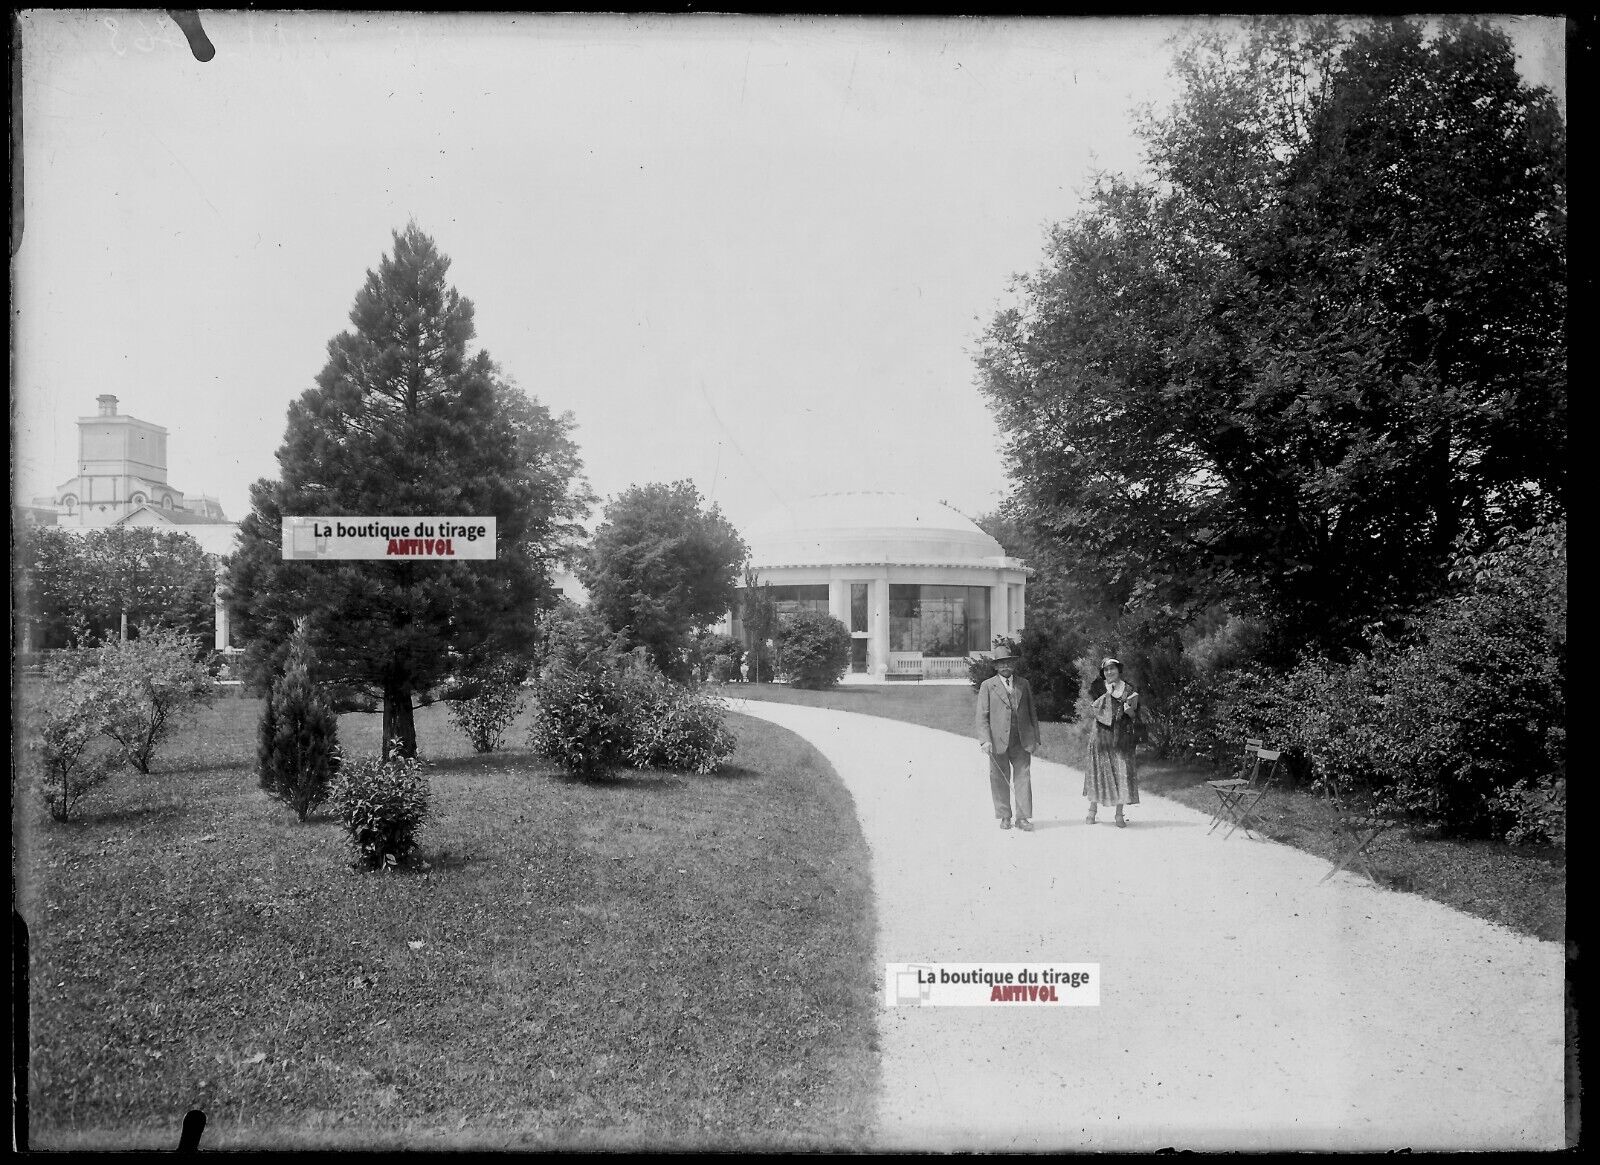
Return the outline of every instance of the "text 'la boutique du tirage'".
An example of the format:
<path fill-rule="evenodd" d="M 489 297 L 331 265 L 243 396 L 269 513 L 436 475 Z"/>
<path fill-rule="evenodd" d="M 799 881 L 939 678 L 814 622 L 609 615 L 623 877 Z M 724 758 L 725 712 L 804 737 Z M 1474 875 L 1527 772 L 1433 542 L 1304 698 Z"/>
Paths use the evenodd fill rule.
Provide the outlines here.
<path fill-rule="evenodd" d="M 460 560 L 493 560 L 496 556 L 496 519 L 492 517 L 452 516 L 399 517 L 389 516 L 299 516 L 283 518 L 282 557 L 286 560 L 379 560 L 405 558 Z"/>

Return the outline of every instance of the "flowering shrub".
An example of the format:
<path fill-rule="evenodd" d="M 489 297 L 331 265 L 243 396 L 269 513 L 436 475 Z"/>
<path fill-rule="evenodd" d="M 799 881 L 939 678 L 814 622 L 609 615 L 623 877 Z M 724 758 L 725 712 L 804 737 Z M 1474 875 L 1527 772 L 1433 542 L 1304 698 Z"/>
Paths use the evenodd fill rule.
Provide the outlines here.
<path fill-rule="evenodd" d="M 579 776 L 601 776 L 623 768 L 653 768 L 710 773 L 734 750 L 735 738 L 724 722 L 724 703 L 712 695 L 676 684 L 649 665 L 635 665 L 620 673 L 603 667 L 575 668 L 553 663 L 534 684 L 536 707 L 528 741 L 533 750 Z"/>
<path fill-rule="evenodd" d="M 590 777 L 602 776 L 629 764 L 629 709 L 618 674 L 599 664 L 575 665 L 552 659 L 534 682 L 532 693 L 536 704 L 528 740 L 534 752 L 556 762 L 573 774 Z"/>
<path fill-rule="evenodd" d="M 777 671 L 787 675 L 792 686 L 799 688 L 822 689 L 834 687 L 844 676 L 849 666 L 851 643 L 850 633 L 843 623 L 827 614 L 813 611 L 799 611 L 780 617 L 775 641 Z"/>
<path fill-rule="evenodd" d="M 45 665 L 50 682 L 49 703 L 38 717 L 37 727 L 27 745 L 37 762 L 37 787 L 54 819 L 68 821 L 74 803 L 86 792 L 104 782 L 123 761 L 120 752 L 101 736 L 105 724 L 104 707 L 98 687 L 86 675 L 76 674 L 76 660 L 64 660 Z"/>
<path fill-rule="evenodd" d="M 330 790 L 345 829 L 364 864 L 371 868 L 394 866 L 407 857 L 417 848 L 417 834 L 430 813 L 430 791 L 425 771 L 426 763 L 419 758 L 402 758 L 396 741 L 387 761 L 372 756 L 344 765 Z"/>
<path fill-rule="evenodd" d="M 505 730 L 526 705 L 527 693 L 522 685 L 527 675 L 527 666 L 512 660 L 502 660 L 488 667 L 479 679 L 475 694 L 467 698 L 449 700 L 449 716 L 453 725 L 465 735 L 477 753 L 490 753 L 499 746 Z"/>
<path fill-rule="evenodd" d="M 627 723 L 629 739 L 627 750 L 629 762 L 637 769 L 655 768 L 709 774 L 734 751 L 736 739 L 724 721 L 725 704 L 720 698 L 676 684 L 655 670 L 630 672 L 623 677 L 622 690 L 630 712 Z"/>
<path fill-rule="evenodd" d="M 175 629 L 159 627 L 146 632 L 137 639 L 108 641 L 96 651 L 93 664 L 80 673 L 80 679 L 96 688 L 102 716 L 102 731 L 115 742 L 124 759 L 141 773 L 148 774 L 154 757 L 181 719 L 214 699 L 216 692 L 205 661 L 189 636 Z"/>

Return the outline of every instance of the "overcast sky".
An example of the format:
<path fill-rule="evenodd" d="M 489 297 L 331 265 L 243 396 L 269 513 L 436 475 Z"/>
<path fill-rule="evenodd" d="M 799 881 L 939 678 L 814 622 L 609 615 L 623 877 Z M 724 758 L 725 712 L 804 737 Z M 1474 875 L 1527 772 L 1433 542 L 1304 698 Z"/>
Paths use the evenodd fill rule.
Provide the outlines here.
<path fill-rule="evenodd" d="M 975 384 L 971 352 L 1013 274 L 1038 265 L 1047 224 L 1074 214 L 1095 170 L 1136 170 L 1135 107 L 1168 102 L 1172 41 L 1206 22 L 1184 19 L 868 20 L 719 17 L 421 16 L 202 12 L 217 57 L 202 65 L 162 12 L 23 14 L 24 239 L 14 264 L 13 491 L 22 500 L 48 493 L 75 472 L 76 422 L 110 391 L 125 412 L 168 428 L 171 484 L 219 498 L 230 519 L 243 517 L 252 481 L 275 476 L 287 405 L 313 383 L 365 277 L 410 217 L 452 258 L 451 280 L 477 307 L 478 343 L 537 400 L 574 416 L 588 477 L 603 499 L 634 483 L 690 478 L 742 528 L 778 505 L 829 489 L 900 489 L 946 500 L 970 515 L 993 507 L 1007 490 L 996 431 Z M 1560 21 L 1509 20 L 1526 75 L 1559 91 L 1565 82 Z"/>

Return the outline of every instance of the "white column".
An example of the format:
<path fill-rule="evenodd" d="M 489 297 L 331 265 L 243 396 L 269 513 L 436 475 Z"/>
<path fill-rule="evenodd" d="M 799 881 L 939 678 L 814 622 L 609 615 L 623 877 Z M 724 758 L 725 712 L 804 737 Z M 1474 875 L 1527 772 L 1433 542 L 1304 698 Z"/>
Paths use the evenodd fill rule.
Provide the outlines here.
<path fill-rule="evenodd" d="M 829 612 L 832 617 L 839 620 L 848 628 L 850 621 L 850 591 L 848 582 L 832 577 L 829 581 Z"/>
<path fill-rule="evenodd" d="M 890 645 L 889 592 L 888 574 L 885 570 L 879 577 L 871 581 L 869 596 L 869 628 L 871 633 L 868 665 L 870 674 L 882 679 L 887 671 Z"/>
<path fill-rule="evenodd" d="M 1019 633 L 1025 629 L 1026 623 L 1025 605 L 1026 597 L 1026 582 L 1024 577 L 1015 587 L 1016 599 L 1014 616 L 1016 629 Z"/>
<path fill-rule="evenodd" d="M 216 571 L 214 587 L 215 622 L 215 647 L 219 652 L 228 648 L 230 641 L 230 629 L 228 612 L 223 597 L 223 569 L 220 565 Z"/>

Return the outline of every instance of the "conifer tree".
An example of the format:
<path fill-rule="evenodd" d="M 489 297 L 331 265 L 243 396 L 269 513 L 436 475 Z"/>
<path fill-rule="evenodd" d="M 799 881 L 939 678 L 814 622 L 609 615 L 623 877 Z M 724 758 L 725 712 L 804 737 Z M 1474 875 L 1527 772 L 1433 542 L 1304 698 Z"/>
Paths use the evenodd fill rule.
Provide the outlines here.
<path fill-rule="evenodd" d="M 260 782 L 263 789 L 295 810 L 302 823 L 310 810 L 328 798 L 330 783 L 338 768 L 337 717 L 327 700 L 310 679 L 310 657 L 304 630 L 297 630 L 287 645 L 285 672 L 274 682 L 264 708 L 261 731 Z"/>
<path fill-rule="evenodd" d="M 229 605 L 257 677 L 279 672 L 287 640 L 300 619 L 316 662 L 314 678 L 382 700 L 385 748 L 398 737 L 403 755 L 415 755 L 414 707 L 451 676 L 472 673 L 492 659 L 525 653 L 532 645 L 537 610 L 554 602 L 547 563 L 563 551 L 593 499 L 582 476 L 569 413 L 558 417 L 520 392 L 483 351 L 468 351 L 475 334 L 472 304 L 445 281 L 450 261 L 414 223 L 394 235 L 394 251 L 369 273 L 349 316 L 354 327 L 329 341 L 329 360 L 312 387 L 290 406 L 284 442 L 278 452 L 281 478 L 252 486 L 252 512 L 241 524 L 241 548 L 229 565 Z M 282 516 L 463 515 L 497 519 L 497 557 L 492 561 L 281 561 Z"/>

